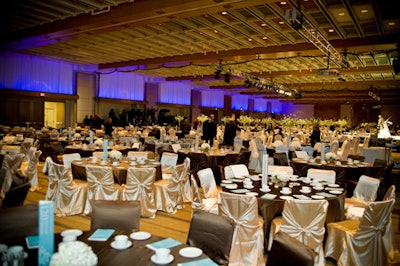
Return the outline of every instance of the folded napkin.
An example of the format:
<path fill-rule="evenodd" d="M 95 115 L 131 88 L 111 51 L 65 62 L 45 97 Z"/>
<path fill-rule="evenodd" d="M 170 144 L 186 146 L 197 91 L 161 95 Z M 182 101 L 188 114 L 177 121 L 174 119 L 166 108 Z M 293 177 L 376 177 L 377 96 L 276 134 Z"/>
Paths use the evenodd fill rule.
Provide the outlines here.
<path fill-rule="evenodd" d="M 298 194 L 294 195 L 292 195 L 296 198 L 302 200 L 310 200 L 313 199 L 309 197 L 304 195 Z"/>
<path fill-rule="evenodd" d="M 316 193 L 316 195 L 325 196 L 323 197 L 330 198 L 335 197 L 337 196 L 329 193 L 323 192 L 318 192 L 320 193 Z"/>
<path fill-rule="evenodd" d="M 273 199 L 276 198 L 277 195 L 268 193 L 266 195 L 265 193 L 262 197 L 261 195 L 261 198 L 269 199 Z"/>
<path fill-rule="evenodd" d="M 231 191 L 231 192 L 236 193 L 245 193 L 250 191 L 246 189 L 234 189 L 232 190 Z"/>
<path fill-rule="evenodd" d="M 343 191 L 344 189 L 344 188 L 330 187 L 325 187 L 325 190 L 332 190 Z"/>
<path fill-rule="evenodd" d="M 161 248 L 171 248 L 182 244 L 182 243 L 172 238 L 166 238 L 166 239 L 149 244 L 146 245 L 147 248 L 154 250 Z"/>
<path fill-rule="evenodd" d="M 178 263 L 178 266 L 210 266 L 219 265 L 217 264 L 209 258 L 205 258 L 203 259 L 192 261 L 180 263 Z"/>

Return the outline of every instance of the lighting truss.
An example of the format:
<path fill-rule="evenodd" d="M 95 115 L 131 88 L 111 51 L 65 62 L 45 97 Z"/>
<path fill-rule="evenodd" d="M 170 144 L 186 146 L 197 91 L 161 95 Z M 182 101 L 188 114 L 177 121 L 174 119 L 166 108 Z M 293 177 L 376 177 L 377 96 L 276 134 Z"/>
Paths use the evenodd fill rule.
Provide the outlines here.
<path fill-rule="evenodd" d="M 309 41 L 327 56 L 329 56 L 331 61 L 337 65 L 338 67 L 347 68 L 349 67 L 347 60 L 333 47 L 325 37 L 325 36 L 320 33 L 317 28 L 312 25 L 303 15 L 299 9 L 295 8 L 291 9 L 287 9 L 285 12 L 285 18 L 287 22 L 291 24 L 293 28 L 297 30 L 305 39 Z"/>

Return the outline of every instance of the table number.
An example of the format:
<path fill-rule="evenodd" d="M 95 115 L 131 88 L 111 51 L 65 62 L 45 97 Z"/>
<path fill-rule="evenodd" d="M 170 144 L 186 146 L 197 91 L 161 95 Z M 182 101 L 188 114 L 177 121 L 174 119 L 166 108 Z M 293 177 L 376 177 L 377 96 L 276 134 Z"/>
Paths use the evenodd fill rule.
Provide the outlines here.
<path fill-rule="evenodd" d="M 90 145 L 89 146 L 91 150 L 93 147 L 93 134 L 94 136 L 93 131 L 90 131 L 89 142 Z"/>
<path fill-rule="evenodd" d="M 108 156 L 108 141 L 106 138 L 103 143 L 103 162 L 107 162 Z"/>
<path fill-rule="evenodd" d="M 263 154 L 262 165 L 262 188 L 268 188 L 268 154 Z"/>
<path fill-rule="evenodd" d="M 38 219 L 39 229 L 39 244 L 38 265 L 49 265 L 52 256 L 54 252 L 54 202 L 50 201 L 40 200 L 39 203 Z"/>

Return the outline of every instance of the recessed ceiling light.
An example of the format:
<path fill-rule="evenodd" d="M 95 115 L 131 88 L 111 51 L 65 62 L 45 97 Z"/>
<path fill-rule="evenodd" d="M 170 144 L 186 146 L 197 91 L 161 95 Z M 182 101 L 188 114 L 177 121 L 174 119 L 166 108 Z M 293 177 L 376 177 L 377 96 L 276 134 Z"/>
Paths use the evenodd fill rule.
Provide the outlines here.
<path fill-rule="evenodd" d="M 393 21 L 389 21 L 391 22 L 388 22 L 389 27 L 390 26 L 394 26 L 396 23 Z"/>
<path fill-rule="evenodd" d="M 268 25 L 266 23 L 262 23 L 261 26 L 264 27 Z"/>
<path fill-rule="evenodd" d="M 328 32 L 332 32 L 330 33 L 334 32 L 334 29 L 329 29 Z"/>
<path fill-rule="evenodd" d="M 213 31 L 216 33 L 218 33 L 218 31 L 216 30 Z"/>
<path fill-rule="evenodd" d="M 251 42 L 253 40 L 250 38 L 248 38 L 248 41 Z"/>
<path fill-rule="evenodd" d="M 364 9 L 360 11 L 362 12 L 360 13 L 368 13 L 368 9 Z"/>
<path fill-rule="evenodd" d="M 279 21 L 280 26 L 281 25 L 284 24 L 284 21 Z"/>
<path fill-rule="evenodd" d="M 264 40 L 268 39 L 265 35 L 263 38 Z"/>
<path fill-rule="evenodd" d="M 340 16 L 344 16 L 346 14 L 343 12 L 337 14 Z"/>
<path fill-rule="evenodd" d="M 280 4 L 282 5 L 286 5 L 288 3 L 285 1 L 281 1 Z"/>
<path fill-rule="evenodd" d="M 227 11 L 222 11 L 221 14 L 223 15 L 227 15 L 228 14 Z"/>

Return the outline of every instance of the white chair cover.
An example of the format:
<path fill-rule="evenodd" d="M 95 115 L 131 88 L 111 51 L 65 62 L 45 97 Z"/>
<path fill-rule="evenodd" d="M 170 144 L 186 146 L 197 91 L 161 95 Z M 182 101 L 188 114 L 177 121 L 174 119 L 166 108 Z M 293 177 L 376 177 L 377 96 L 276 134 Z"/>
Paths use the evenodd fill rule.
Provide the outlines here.
<path fill-rule="evenodd" d="M 252 139 L 249 143 L 249 148 L 251 152 L 248 168 L 253 170 L 256 169 L 257 165 L 259 161 L 259 156 L 257 144 L 255 140 L 256 139 Z"/>
<path fill-rule="evenodd" d="M 325 256 L 330 257 L 336 260 L 338 265 L 366 265 L 383 266 L 389 264 L 387 251 L 385 247 L 385 239 L 387 236 L 387 226 L 389 223 L 394 204 L 394 200 L 387 200 L 389 201 L 373 202 L 368 203 L 363 216 L 360 220 L 348 220 L 327 224 L 328 234 L 325 246 Z"/>
<path fill-rule="evenodd" d="M 276 147 L 275 148 L 279 146 L 284 146 L 283 142 L 280 140 L 276 140 L 272 143 L 272 147 Z"/>
<path fill-rule="evenodd" d="M 180 194 L 181 190 L 180 183 L 180 175 L 184 172 L 185 164 L 180 164 L 175 166 L 170 180 L 159 180 L 154 183 L 154 193 L 157 209 L 158 210 L 163 211 L 169 213 L 175 213 L 177 208 L 181 209 L 182 207 L 181 202 L 182 198 Z"/>
<path fill-rule="evenodd" d="M 310 157 L 306 151 L 302 150 L 303 151 L 295 151 L 296 157 L 299 158 L 306 160 L 308 160 Z"/>
<path fill-rule="evenodd" d="M 257 198 L 253 196 L 230 193 L 224 192 L 220 192 L 218 197 L 219 211 L 220 215 L 226 216 L 235 221 L 235 227 L 233 235 L 229 261 L 229 265 L 240 265 L 253 266 L 265 265 L 264 256 L 264 248 L 263 243 L 264 239 L 263 226 L 263 220 L 258 215 L 258 207 Z"/>
<path fill-rule="evenodd" d="M 170 152 L 163 152 L 160 160 L 162 172 L 163 179 L 167 179 L 171 178 L 171 176 L 173 169 L 177 164 L 178 156 L 178 154 Z"/>
<path fill-rule="evenodd" d="M 245 176 L 249 175 L 249 172 L 247 166 L 243 164 L 236 164 L 238 165 L 233 165 L 225 166 L 224 169 L 224 173 L 225 179 L 236 178 Z"/>
<path fill-rule="evenodd" d="M 314 148 L 310 146 L 305 146 L 307 147 L 303 147 L 303 151 L 306 151 L 309 157 L 313 157 L 314 149 Z"/>
<path fill-rule="evenodd" d="M 70 169 L 71 167 L 71 163 L 74 159 L 75 160 L 81 159 L 81 155 L 78 153 L 73 153 L 69 154 L 63 154 L 62 156 L 63 160 L 63 164 L 66 168 Z"/>
<path fill-rule="evenodd" d="M 315 260 L 314 265 L 325 265 L 325 258 L 323 248 L 323 243 L 325 231 L 325 227 L 324 226 L 327 214 L 328 205 L 329 205 L 327 200 L 287 200 L 285 203 L 282 215 L 280 229 L 282 231 L 306 245 L 315 251 L 317 255 Z M 274 222 L 279 228 L 279 218 L 274 220 Z"/>
<path fill-rule="evenodd" d="M 18 153 L 14 154 L 6 154 L 4 157 L 2 167 L 1 169 L 3 170 L 5 174 L 3 182 L 1 189 L 1 197 L 4 197 L 6 193 L 10 190 L 13 180 L 14 179 L 17 172 L 20 171 L 22 162 L 23 162 L 25 155 L 26 154 L 21 153 Z"/>
<path fill-rule="evenodd" d="M 299 140 L 295 141 L 297 140 L 292 140 L 290 144 L 290 149 L 292 150 L 296 150 L 301 149 L 301 142 Z"/>
<path fill-rule="evenodd" d="M 204 168 L 206 169 L 199 170 L 197 173 L 203 192 L 205 198 L 216 198 L 218 194 L 218 191 L 213 173 L 211 169 L 212 168 Z"/>
<path fill-rule="evenodd" d="M 365 207 L 368 202 L 372 202 L 376 200 L 378 188 L 379 188 L 380 180 L 376 178 L 369 177 L 364 175 L 362 175 L 359 179 L 355 188 L 353 192 L 353 196 L 350 198 L 345 198 L 345 212 L 347 212 L 347 209 L 353 206 L 358 206 Z"/>
<path fill-rule="evenodd" d="M 92 153 L 92 154 L 93 157 L 97 157 L 99 159 L 103 159 L 104 153 L 105 152 L 100 151 L 96 151 Z M 110 152 L 106 152 L 108 153 L 108 159 L 109 157 Z"/>
<path fill-rule="evenodd" d="M 39 158 L 42 153 L 42 151 L 40 150 L 36 150 L 38 151 L 35 151 L 33 156 L 30 156 L 30 159 L 29 159 L 27 168 L 23 172 L 26 177 L 28 177 L 28 179 L 31 185 L 30 190 L 31 191 L 35 191 L 41 189 L 41 188 L 38 181 L 38 171 L 37 167 L 39 160 Z"/>
<path fill-rule="evenodd" d="M 330 145 L 330 149 L 329 151 L 335 154 L 337 154 L 339 147 L 339 143 L 337 139 L 336 139 L 332 141 Z"/>
<path fill-rule="evenodd" d="M 309 168 L 307 172 L 307 177 L 309 177 L 315 180 L 320 180 L 325 181 L 329 183 L 334 184 L 336 181 L 336 173 L 334 170 L 330 170 L 320 169 Z"/>
<path fill-rule="evenodd" d="M 65 166 L 52 162 L 48 162 L 51 164 L 50 169 L 48 176 L 48 187 L 45 198 L 47 200 L 54 201 L 54 211 L 57 216 L 65 216 L 81 214 L 83 213 L 85 207 L 85 203 L 87 196 L 87 182 L 80 180 L 73 180 L 72 175 L 68 171 L 68 170 Z"/>
<path fill-rule="evenodd" d="M 294 171 L 292 167 L 290 166 L 285 166 L 273 165 L 269 165 L 268 168 L 268 175 L 272 175 L 274 172 L 281 171 L 286 172 L 289 176 L 293 175 L 293 171 Z"/>
<path fill-rule="evenodd" d="M 269 135 L 267 139 L 266 146 L 267 147 L 271 147 L 272 146 L 273 136 L 271 135 Z"/>
<path fill-rule="evenodd" d="M 180 190 L 181 190 L 180 194 L 182 198 L 182 201 L 183 203 L 188 202 L 192 202 L 193 200 L 193 196 L 189 178 L 190 176 L 190 158 L 188 157 L 186 157 L 184 161 L 184 169 L 182 173 L 179 178 L 180 186 Z"/>
<path fill-rule="evenodd" d="M 128 151 L 127 156 L 130 160 L 146 160 L 148 159 L 148 155 L 147 151 Z"/>
<path fill-rule="evenodd" d="M 354 155 L 358 155 L 360 154 L 359 149 L 359 143 L 360 139 L 359 137 L 355 137 L 352 141 L 351 143 L 351 147 L 349 153 L 350 154 Z"/>
<path fill-rule="evenodd" d="M 338 150 L 337 155 L 337 159 L 345 161 L 350 153 L 351 143 L 346 139 L 343 143 L 341 149 Z"/>
<path fill-rule="evenodd" d="M 236 152 L 240 152 L 241 149 L 243 145 L 243 139 L 240 137 L 236 136 L 235 138 L 234 136 L 233 150 Z"/>
<path fill-rule="evenodd" d="M 114 183 L 113 171 L 111 167 L 100 166 L 90 165 L 86 165 L 86 174 L 88 186 L 88 193 L 84 213 L 85 215 L 89 215 L 93 209 L 91 204 L 93 200 L 119 200 L 120 189 L 120 185 Z"/>
<path fill-rule="evenodd" d="M 49 174 L 49 170 L 51 173 L 52 165 L 53 161 L 51 157 L 49 156 L 47 157 L 46 157 L 42 170 L 43 173 L 47 175 Z"/>
<path fill-rule="evenodd" d="M 177 153 L 181 148 L 181 144 L 177 143 L 175 144 L 171 144 L 171 146 L 174 152 Z"/>
<path fill-rule="evenodd" d="M 140 201 L 141 211 L 141 216 L 144 217 L 155 218 L 156 212 L 157 210 L 154 197 L 154 185 L 156 173 L 156 169 L 154 167 L 148 168 L 138 168 L 128 167 L 127 172 L 126 184 L 121 185 L 121 200 L 136 200 Z"/>
<path fill-rule="evenodd" d="M 217 197 L 206 198 L 202 198 L 198 188 L 197 182 L 193 175 L 191 175 L 192 193 L 193 195 L 192 208 L 196 209 L 200 209 L 208 212 L 218 214 L 218 201 Z"/>

